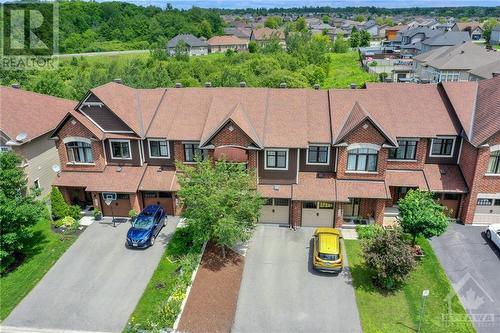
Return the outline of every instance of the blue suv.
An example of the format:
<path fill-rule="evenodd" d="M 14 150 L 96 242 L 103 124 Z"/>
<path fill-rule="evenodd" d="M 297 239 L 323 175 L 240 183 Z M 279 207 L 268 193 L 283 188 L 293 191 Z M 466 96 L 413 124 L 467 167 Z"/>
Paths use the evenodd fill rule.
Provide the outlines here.
<path fill-rule="evenodd" d="M 154 244 L 156 238 L 162 229 L 166 224 L 166 214 L 163 208 L 158 205 L 149 205 L 136 217 L 127 233 L 127 246 L 135 248 L 143 248 L 151 246 Z"/>

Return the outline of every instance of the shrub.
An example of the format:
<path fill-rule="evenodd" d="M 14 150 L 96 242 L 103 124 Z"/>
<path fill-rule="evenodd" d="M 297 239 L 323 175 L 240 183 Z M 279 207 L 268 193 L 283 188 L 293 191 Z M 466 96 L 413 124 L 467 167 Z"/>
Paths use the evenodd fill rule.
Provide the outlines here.
<path fill-rule="evenodd" d="M 68 206 L 68 216 L 70 216 L 74 219 L 78 221 L 81 217 L 81 208 L 77 205 L 71 205 L 73 206 Z"/>
<path fill-rule="evenodd" d="M 53 222 L 53 225 L 58 228 L 62 227 L 69 228 L 73 228 L 77 226 L 78 225 L 77 220 L 70 216 L 66 216 L 66 217 L 57 220 Z"/>
<path fill-rule="evenodd" d="M 362 245 L 363 251 L 363 256 L 367 267 L 372 272 L 375 285 L 383 289 L 389 290 L 394 289 L 401 285 L 410 272 L 412 271 L 416 264 L 411 247 L 404 238 L 402 232 L 398 229 L 386 230 L 379 233 L 372 238 L 364 240 Z"/>
<path fill-rule="evenodd" d="M 138 214 L 138 213 L 135 209 L 131 209 L 128 213 L 128 216 L 132 219 L 134 219 Z"/>
<path fill-rule="evenodd" d="M 51 203 L 51 210 L 54 220 L 58 220 L 66 216 L 70 215 L 69 212 L 69 207 L 67 203 L 65 201 L 60 191 L 57 187 L 53 187 L 51 191 L 50 197 Z"/>
<path fill-rule="evenodd" d="M 371 239 L 373 238 L 384 230 L 381 226 L 374 224 L 370 225 L 357 225 L 356 227 L 356 231 L 360 240 L 367 239 Z"/>
<path fill-rule="evenodd" d="M 168 244 L 168 254 L 172 259 L 176 259 L 180 258 L 185 255 L 198 249 L 198 247 L 194 248 L 193 243 L 192 234 L 189 227 L 181 227 L 176 229 L 176 230 Z"/>
<path fill-rule="evenodd" d="M 95 208 L 93 212 L 94 219 L 100 219 L 102 217 L 102 213 L 100 209 L 96 208 Z"/>

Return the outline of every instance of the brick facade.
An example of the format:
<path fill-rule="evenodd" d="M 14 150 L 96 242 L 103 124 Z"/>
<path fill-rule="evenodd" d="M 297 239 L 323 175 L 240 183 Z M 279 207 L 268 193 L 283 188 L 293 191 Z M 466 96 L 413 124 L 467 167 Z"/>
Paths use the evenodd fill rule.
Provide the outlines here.
<path fill-rule="evenodd" d="M 426 159 L 428 140 L 424 139 L 419 139 L 417 143 L 417 147 L 415 157 L 415 161 L 402 161 L 388 160 L 386 166 L 387 169 L 391 169 L 422 170 Z"/>
<path fill-rule="evenodd" d="M 388 151 L 386 148 L 381 148 L 378 153 L 377 170 L 376 172 L 365 173 L 351 172 L 347 171 L 347 166 L 348 152 L 347 147 L 339 147 L 338 152 L 337 179 L 355 179 L 378 180 L 383 180 L 385 177 L 385 173 L 387 161 Z M 349 133 L 344 140 L 347 144 L 364 143 L 376 144 L 382 146 L 386 141 L 382 134 L 368 121 L 365 122 Z"/>
<path fill-rule="evenodd" d="M 290 223 L 292 227 L 298 227 L 302 225 L 302 201 L 293 201 L 291 202 L 290 215 Z"/>
<path fill-rule="evenodd" d="M 477 149 L 469 145 L 463 150 L 460 160 L 460 166 L 467 182 L 472 182 L 467 184 L 469 188 L 469 193 L 464 196 L 462 208 L 460 215 L 461 220 L 467 224 L 473 223 L 474 214 L 476 207 L 477 198 L 479 193 L 500 193 L 500 176 L 486 176 L 488 164 L 490 157 L 490 151 L 489 147 L 481 147 Z M 489 146 L 497 145 L 500 144 L 500 132 L 488 140 Z M 474 148 L 478 157 L 474 158 Z M 475 168 L 471 166 L 475 164 Z"/>
<path fill-rule="evenodd" d="M 58 132 L 58 139 L 55 143 L 58 151 L 62 171 L 103 171 L 105 166 L 105 156 L 103 148 L 102 141 L 97 141 L 89 130 L 77 120 L 71 116 Z M 93 165 L 82 165 L 69 163 L 66 147 L 63 140 L 68 137 L 82 137 L 80 138 L 92 139 L 91 144 L 94 163 Z"/>
<path fill-rule="evenodd" d="M 211 139 L 210 143 L 216 147 L 221 146 L 231 145 L 238 146 L 246 148 L 253 143 L 251 139 L 235 124 L 230 120 L 223 128 L 219 130 L 215 136 Z"/>

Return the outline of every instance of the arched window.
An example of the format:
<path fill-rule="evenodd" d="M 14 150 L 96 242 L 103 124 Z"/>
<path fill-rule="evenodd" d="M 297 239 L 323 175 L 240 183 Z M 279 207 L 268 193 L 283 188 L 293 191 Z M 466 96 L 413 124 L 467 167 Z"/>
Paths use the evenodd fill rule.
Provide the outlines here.
<path fill-rule="evenodd" d="M 378 152 L 376 149 L 366 148 L 359 148 L 348 150 L 348 154 L 347 171 L 368 171 L 372 172 L 377 170 L 377 166 Z"/>
<path fill-rule="evenodd" d="M 66 143 L 68 157 L 68 161 L 75 163 L 94 163 L 92 151 L 91 144 L 86 142 L 80 141 L 73 141 Z"/>

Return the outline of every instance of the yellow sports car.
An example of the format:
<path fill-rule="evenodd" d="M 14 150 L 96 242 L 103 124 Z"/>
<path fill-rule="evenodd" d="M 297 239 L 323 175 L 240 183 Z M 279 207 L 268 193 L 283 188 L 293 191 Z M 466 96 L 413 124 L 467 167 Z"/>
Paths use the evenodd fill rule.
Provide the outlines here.
<path fill-rule="evenodd" d="M 319 271 L 325 272 L 340 273 L 343 267 L 343 259 L 340 241 L 341 233 L 339 230 L 332 228 L 317 228 L 314 235 L 313 265 L 313 268 Z"/>

